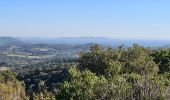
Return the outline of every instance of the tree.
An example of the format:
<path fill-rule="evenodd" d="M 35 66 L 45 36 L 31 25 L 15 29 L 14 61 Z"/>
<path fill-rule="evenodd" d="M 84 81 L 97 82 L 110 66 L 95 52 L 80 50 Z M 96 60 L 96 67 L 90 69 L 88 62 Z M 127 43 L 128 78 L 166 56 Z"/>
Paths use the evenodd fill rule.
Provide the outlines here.
<path fill-rule="evenodd" d="M 157 74 L 159 70 L 158 65 L 154 62 L 152 57 L 150 55 L 150 51 L 147 49 L 143 47 L 139 46 L 135 44 L 134 43 L 133 47 L 131 47 L 125 52 L 124 53 L 122 56 L 122 61 L 124 64 L 124 68 L 123 68 L 125 73 L 134 73 L 142 75 L 148 75 Z"/>
<path fill-rule="evenodd" d="M 82 72 L 79 71 L 76 67 L 72 67 L 69 72 L 70 74 L 69 80 L 65 81 L 62 85 L 61 83 L 60 91 L 57 97 L 60 99 L 75 100 L 73 99 L 78 100 L 84 100 L 91 99 L 100 98 L 100 97 L 102 93 L 102 97 L 105 93 L 106 95 L 107 89 L 101 88 L 103 89 L 100 91 L 99 91 L 101 87 L 101 86 L 105 86 L 106 83 L 107 85 L 107 80 L 103 77 L 102 76 L 100 77 L 96 76 L 95 73 L 89 72 L 91 71 L 86 70 Z M 107 86 L 105 87 L 107 88 Z"/>
<path fill-rule="evenodd" d="M 91 46 L 90 52 L 84 52 L 80 54 L 80 66 L 82 70 L 87 69 L 97 74 L 98 75 L 104 75 L 110 77 L 120 73 L 122 66 L 122 65 L 119 60 L 120 60 L 122 52 L 121 50 L 113 50 L 109 48 L 108 50 L 104 50 L 103 48 L 96 45 L 92 47 Z"/>
<path fill-rule="evenodd" d="M 159 50 L 156 50 L 150 55 L 153 56 L 154 60 L 156 63 L 157 64 L 159 65 L 159 73 L 169 72 L 170 70 L 170 49 L 163 49 Z"/>

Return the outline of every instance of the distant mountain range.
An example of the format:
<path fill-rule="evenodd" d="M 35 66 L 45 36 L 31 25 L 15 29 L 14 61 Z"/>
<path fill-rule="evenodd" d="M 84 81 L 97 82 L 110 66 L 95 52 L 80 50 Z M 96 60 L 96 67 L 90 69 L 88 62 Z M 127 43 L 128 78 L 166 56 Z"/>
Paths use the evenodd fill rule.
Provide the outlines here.
<path fill-rule="evenodd" d="M 91 44 L 91 43 L 104 45 L 107 46 L 113 46 L 111 47 L 119 46 L 123 44 L 126 46 L 131 46 L 135 43 L 146 47 L 161 47 L 165 48 L 168 47 L 169 49 L 170 45 L 170 41 L 158 40 L 124 40 L 116 39 L 112 39 L 101 37 L 74 37 L 58 38 L 49 39 L 47 38 L 24 38 L 26 37 L 21 38 L 5 37 L 0 37 L 0 45 L 9 44 L 25 44 L 23 43 L 28 44 L 50 44 L 55 45 L 53 44 L 58 44 L 63 45 L 61 44 L 74 45 Z"/>
<path fill-rule="evenodd" d="M 66 38 L 61 38 L 51 39 L 35 38 L 18 38 L 21 40 L 28 43 L 38 43 L 55 44 L 61 44 L 78 45 L 91 43 L 95 43 L 109 46 L 119 46 L 123 44 L 126 46 L 131 46 L 136 43 L 137 44 L 147 47 L 165 47 L 166 45 L 170 45 L 170 39 L 169 41 L 161 40 L 124 40 L 116 39 L 112 39 L 101 37 L 68 37 Z"/>
<path fill-rule="evenodd" d="M 17 44 L 21 44 L 24 43 L 20 40 L 16 38 L 10 37 L 0 37 L 0 45 L 10 45 Z"/>

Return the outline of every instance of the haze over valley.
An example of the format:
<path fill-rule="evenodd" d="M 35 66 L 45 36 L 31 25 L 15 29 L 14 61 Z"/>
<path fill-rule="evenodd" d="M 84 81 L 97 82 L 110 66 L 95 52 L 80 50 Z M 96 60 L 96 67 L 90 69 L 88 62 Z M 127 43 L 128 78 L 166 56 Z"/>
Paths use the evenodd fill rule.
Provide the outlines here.
<path fill-rule="evenodd" d="M 170 1 L 166 0 L 0 0 L 0 100 L 170 100 L 170 18 Z"/>

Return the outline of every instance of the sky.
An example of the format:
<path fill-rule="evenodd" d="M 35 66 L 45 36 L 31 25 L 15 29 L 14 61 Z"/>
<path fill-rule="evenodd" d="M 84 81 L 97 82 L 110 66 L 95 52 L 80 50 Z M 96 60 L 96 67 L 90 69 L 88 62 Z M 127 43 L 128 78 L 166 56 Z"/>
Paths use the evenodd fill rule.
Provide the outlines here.
<path fill-rule="evenodd" d="M 149 40 L 153 39 L 166 40 L 170 40 L 170 0 L 0 0 L 0 36 L 26 37 L 40 37 L 47 38 L 70 37 L 103 37 L 121 39 L 149 39 Z"/>

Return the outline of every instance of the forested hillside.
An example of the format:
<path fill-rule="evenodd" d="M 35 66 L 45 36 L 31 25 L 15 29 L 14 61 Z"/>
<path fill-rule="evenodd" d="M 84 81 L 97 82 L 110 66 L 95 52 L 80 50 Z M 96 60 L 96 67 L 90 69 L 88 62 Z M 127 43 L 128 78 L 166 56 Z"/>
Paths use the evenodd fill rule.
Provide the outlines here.
<path fill-rule="evenodd" d="M 170 98 L 170 49 L 152 49 L 146 48 L 135 44 L 127 49 L 122 46 L 115 49 L 111 48 L 104 48 L 98 45 L 93 46 L 88 50 L 80 52 L 78 58 L 66 58 L 60 59 L 56 58 L 50 59 L 46 61 L 30 64 L 20 67 L 10 69 L 2 70 L 0 76 L 0 93 L 2 100 L 28 100 L 26 99 L 35 100 L 92 100 L 96 99 L 103 100 L 169 100 Z"/>

